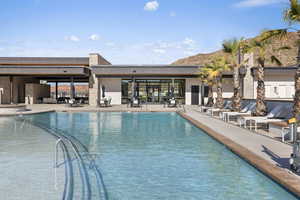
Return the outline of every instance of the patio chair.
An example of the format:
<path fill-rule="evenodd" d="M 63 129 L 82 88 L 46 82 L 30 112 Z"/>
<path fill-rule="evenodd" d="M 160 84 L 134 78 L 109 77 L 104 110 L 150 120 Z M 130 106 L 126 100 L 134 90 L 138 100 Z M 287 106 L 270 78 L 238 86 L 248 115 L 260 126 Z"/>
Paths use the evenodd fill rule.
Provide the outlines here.
<path fill-rule="evenodd" d="M 101 98 L 98 103 L 99 107 L 106 107 L 107 103 L 107 99 L 105 98 Z"/>
<path fill-rule="evenodd" d="M 131 101 L 131 107 L 140 107 L 140 102 L 138 98 L 133 98 Z"/>
<path fill-rule="evenodd" d="M 230 122 L 230 117 L 239 116 L 247 115 L 251 115 L 251 112 L 255 109 L 256 103 L 254 102 L 252 102 L 248 104 L 243 108 L 242 108 L 241 112 L 221 112 L 220 114 L 220 118 L 223 118 L 221 119 L 227 122 Z"/>
<path fill-rule="evenodd" d="M 247 121 L 248 122 L 255 120 L 256 120 L 273 119 L 280 115 L 280 114 L 282 111 L 283 106 L 281 105 L 279 106 L 277 106 L 272 109 L 267 115 L 262 117 L 260 116 L 244 116 L 244 117 L 242 116 L 240 117 L 239 122 L 240 127 L 242 127 L 243 124 L 245 129 L 247 125 Z M 252 129 L 251 124 L 250 122 L 250 129 Z"/>
<path fill-rule="evenodd" d="M 70 107 L 80 107 L 81 106 L 80 103 L 78 103 L 75 99 L 71 99 L 69 100 L 67 105 Z"/>
<path fill-rule="evenodd" d="M 104 98 L 100 99 L 99 103 L 99 107 L 109 107 L 111 103 L 112 98 L 110 97 L 106 98 Z"/>
<path fill-rule="evenodd" d="M 176 98 L 171 98 L 168 102 L 168 107 L 177 107 L 177 103 L 175 99 Z"/>

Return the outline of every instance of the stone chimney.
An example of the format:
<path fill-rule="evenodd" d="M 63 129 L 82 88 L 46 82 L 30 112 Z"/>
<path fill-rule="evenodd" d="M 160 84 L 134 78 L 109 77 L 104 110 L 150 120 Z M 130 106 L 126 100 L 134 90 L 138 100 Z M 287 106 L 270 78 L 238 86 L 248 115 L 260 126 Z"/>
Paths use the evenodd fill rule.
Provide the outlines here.
<path fill-rule="evenodd" d="M 247 69 L 245 76 L 243 80 L 243 98 L 249 99 L 253 99 L 254 97 L 254 90 L 255 92 L 254 83 L 254 79 L 251 73 L 251 68 L 255 67 L 254 66 L 254 54 L 252 53 L 248 54 L 245 54 L 243 59 L 248 61 L 246 65 L 246 69 Z"/>
<path fill-rule="evenodd" d="M 101 58 L 100 54 L 96 53 L 90 53 L 89 56 L 89 66 L 91 66 L 100 65 L 101 59 Z"/>
<path fill-rule="evenodd" d="M 97 106 L 100 97 L 99 84 L 99 80 L 93 72 L 93 70 L 91 70 L 91 74 L 89 80 L 89 105 L 93 106 Z M 98 65 L 100 65 L 101 57 L 98 53 L 93 53 L 89 54 L 89 65 L 90 67 Z"/>

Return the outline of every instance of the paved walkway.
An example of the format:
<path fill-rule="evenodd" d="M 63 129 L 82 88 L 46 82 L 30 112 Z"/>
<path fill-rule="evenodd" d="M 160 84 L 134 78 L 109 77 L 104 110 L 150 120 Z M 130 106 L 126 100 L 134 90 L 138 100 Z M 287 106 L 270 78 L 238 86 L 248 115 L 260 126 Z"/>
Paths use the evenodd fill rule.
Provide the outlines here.
<path fill-rule="evenodd" d="M 292 151 L 292 146 L 283 143 L 267 137 L 250 131 L 246 129 L 224 122 L 224 121 L 213 118 L 205 114 L 198 112 L 193 109 L 187 109 L 187 114 L 193 118 L 204 124 L 220 134 L 232 140 L 238 144 L 246 148 L 252 152 L 265 159 L 278 166 L 289 169 L 289 158 Z"/>

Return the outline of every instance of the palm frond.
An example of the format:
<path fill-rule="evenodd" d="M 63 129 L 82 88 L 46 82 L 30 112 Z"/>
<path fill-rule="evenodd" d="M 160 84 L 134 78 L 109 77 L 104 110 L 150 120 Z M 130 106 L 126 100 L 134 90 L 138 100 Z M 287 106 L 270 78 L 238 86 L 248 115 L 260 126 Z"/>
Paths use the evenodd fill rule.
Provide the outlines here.
<path fill-rule="evenodd" d="M 236 55 L 238 51 L 241 46 L 241 41 L 245 40 L 242 38 L 233 38 L 228 40 L 223 41 L 223 45 L 222 43 L 223 48 L 223 52 Z"/>
<path fill-rule="evenodd" d="M 288 33 L 288 29 L 276 29 L 274 30 L 266 30 L 261 33 L 259 37 L 259 40 L 262 41 L 267 41 L 273 39 L 273 38 L 282 40 L 287 38 Z"/>
<path fill-rule="evenodd" d="M 290 23 L 290 24 L 295 23 L 300 23 L 300 2 L 299 4 L 298 0 L 290 0 L 290 4 L 289 8 L 286 9 L 284 13 L 284 20 Z"/>
<path fill-rule="evenodd" d="M 280 66 L 283 64 L 281 62 L 276 56 L 272 55 L 271 58 L 271 62 L 274 63 L 275 63 Z"/>
<path fill-rule="evenodd" d="M 274 50 L 277 51 L 290 50 L 292 48 L 288 46 L 283 46 L 281 47 L 280 47 Z"/>

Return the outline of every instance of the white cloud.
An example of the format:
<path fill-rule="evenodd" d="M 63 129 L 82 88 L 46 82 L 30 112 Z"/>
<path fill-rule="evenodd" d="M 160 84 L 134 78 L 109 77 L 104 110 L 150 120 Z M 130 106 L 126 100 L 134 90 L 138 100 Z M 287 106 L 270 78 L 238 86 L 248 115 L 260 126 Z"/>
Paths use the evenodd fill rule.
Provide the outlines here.
<path fill-rule="evenodd" d="M 159 3 L 156 1 L 149 1 L 151 2 L 147 2 L 144 7 L 144 10 L 149 11 L 156 11 L 159 7 Z"/>
<path fill-rule="evenodd" d="M 234 5 L 234 6 L 239 7 L 256 7 L 269 5 L 274 4 L 286 2 L 288 2 L 288 0 L 244 0 L 239 2 L 235 4 Z"/>
<path fill-rule="evenodd" d="M 78 37 L 74 35 L 70 35 L 72 36 L 67 36 L 66 35 L 65 40 L 67 40 L 71 41 L 76 42 L 80 41 L 79 37 Z"/>
<path fill-rule="evenodd" d="M 190 38 L 186 38 L 183 40 L 183 44 L 188 45 L 186 46 L 190 46 L 195 45 L 196 42 L 192 39 Z"/>
<path fill-rule="evenodd" d="M 96 41 L 100 39 L 100 36 L 97 34 L 93 34 L 89 37 L 89 41 L 90 40 Z"/>
<path fill-rule="evenodd" d="M 190 38 L 185 38 L 182 42 L 182 49 L 186 50 L 187 51 L 194 51 L 197 47 L 197 42 L 194 40 Z"/>
<path fill-rule="evenodd" d="M 153 49 L 153 52 L 156 53 L 161 54 L 165 54 L 166 52 L 166 50 L 162 49 Z"/>
<path fill-rule="evenodd" d="M 171 11 L 169 15 L 171 16 L 169 17 L 174 17 L 178 14 L 175 13 L 177 12 Z"/>

